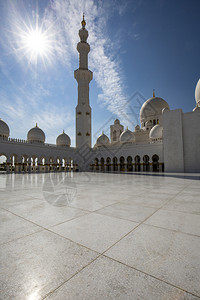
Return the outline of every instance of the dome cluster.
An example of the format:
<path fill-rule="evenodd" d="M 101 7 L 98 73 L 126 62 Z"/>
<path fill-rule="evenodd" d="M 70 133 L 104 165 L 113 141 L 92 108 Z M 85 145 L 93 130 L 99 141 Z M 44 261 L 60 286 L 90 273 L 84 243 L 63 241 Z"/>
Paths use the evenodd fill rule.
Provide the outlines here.
<path fill-rule="evenodd" d="M 29 130 L 27 134 L 27 139 L 28 143 L 35 143 L 44 144 L 45 142 L 45 134 L 42 129 L 38 127 L 37 123 L 36 122 L 36 126 Z M 65 135 L 64 131 L 63 129 L 63 133 L 58 136 L 56 140 L 56 145 L 61 147 L 65 146 L 70 147 L 71 143 L 70 137 L 66 134 Z M 0 120 L 0 138 L 7 139 L 9 138 L 10 132 L 8 125 L 1 119 Z"/>

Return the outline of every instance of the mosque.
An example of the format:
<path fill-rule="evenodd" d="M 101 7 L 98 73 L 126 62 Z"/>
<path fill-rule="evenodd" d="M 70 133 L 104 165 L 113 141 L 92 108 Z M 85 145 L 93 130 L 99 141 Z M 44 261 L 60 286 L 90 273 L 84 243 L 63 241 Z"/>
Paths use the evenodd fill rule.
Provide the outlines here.
<path fill-rule="evenodd" d="M 79 31 L 80 42 L 76 45 L 79 53 L 79 68 L 73 72 L 78 84 L 78 103 L 76 107 L 76 147 L 71 147 L 71 142 L 70 138 L 64 131 L 56 138 L 56 145 L 45 143 L 45 134 L 41 128 L 36 124 L 35 128 L 30 129 L 27 135 L 27 140 L 9 138 L 10 134 L 10 130 L 6 122 L 0 119 L 0 155 L 6 157 L 5 163 L 1 165 L 1 170 L 8 172 L 25 173 L 75 171 L 121 172 L 125 171 L 130 172 L 150 171 L 159 172 L 200 172 L 200 132 L 199 128 L 200 120 L 200 78 L 196 86 L 195 92 L 196 106 L 192 112 L 183 113 L 181 109 L 171 110 L 168 103 L 163 99 L 154 95 L 141 106 L 140 115 L 141 126 L 137 125 L 133 132 L 123 126 L 117 118 L 110 127 L 110 138 L 102 132 L 102 133 L 97 139 L 94 147 L 91 146 L 91 114 L 92 112 L 89 101 L 89 84 L 93 77 L 93 73 L 88 68 L 88 54 L 90 50 L 90 46 L 87 42 L 88 32 L 85 27 L 86 23 L 83 15 L 82 27 Z"/>

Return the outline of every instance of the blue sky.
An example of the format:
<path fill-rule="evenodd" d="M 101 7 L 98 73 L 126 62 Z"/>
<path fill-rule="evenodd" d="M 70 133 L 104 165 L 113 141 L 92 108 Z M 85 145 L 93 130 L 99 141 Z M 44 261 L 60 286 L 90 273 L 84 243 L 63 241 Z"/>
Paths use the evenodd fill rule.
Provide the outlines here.
<path fill-rule="evenodd" d="M 64 130 L 70 137 L 75 146 L 75 108 L 77 104 L 77 84 L 74 78 L 74 70 L 78 68 L 78 53 L 75 46 L 79 40 L 78 32 L 84 10 L 89 34 L 88 41 L 91 47 L 89 55 L 89 67 L 93 72 L 94 78 L 90 85 L 90 102 L 92 109 L 92 122 L 93 144 L 102 130 L 109 134 L 109 127 L 116 117 L 132 130 L 139 121 L 139 110 L 144 100 L 152 97 L 152 90 L 155 89 L 156 95 L 161 97 L 167 101 L 171 109 L 182 108 L 184 112 L 191 111 L 195 107 L 194 92 L 195 86 L 200 76 L 200 20 L 199 16 L 200 6 L 200 0 L 183 1 L 177 0 L 141 0 L 131 1 L 58 0 L 26 1 L 19 0 L 5 1 L 1 0 L 0 5 L 0 83 L 0 116 L 10 127 L 11 137 L 25 139 L 29 129 L 35 126 L 36 121 L 46 134 L 46 142 L 55 143 L 56 137 Z M 31 28 L 35 28 L 36 21 L 48 40 L 48 46 L 42 55 L 34 56 L 24 45 L 24 40 Z"/>

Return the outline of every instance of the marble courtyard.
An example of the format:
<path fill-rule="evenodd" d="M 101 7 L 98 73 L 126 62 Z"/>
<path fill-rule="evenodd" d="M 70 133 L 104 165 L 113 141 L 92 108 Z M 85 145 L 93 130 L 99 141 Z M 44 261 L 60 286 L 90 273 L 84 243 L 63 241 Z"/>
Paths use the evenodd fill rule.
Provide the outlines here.
<path fill-rule="evenodd" d="M 99 300 L 104 299 L 146 299 L 150 300 L 185 299 L 195 300 L 200 298 L 200 174 L 131 173 L 127 174 L 111 173 L 68 173 L 14 174 L 0 174 L 0 225 L 1 243 L 0 257 L 1 299 L 54 299 L 58 300 L 81 299 Z"/>

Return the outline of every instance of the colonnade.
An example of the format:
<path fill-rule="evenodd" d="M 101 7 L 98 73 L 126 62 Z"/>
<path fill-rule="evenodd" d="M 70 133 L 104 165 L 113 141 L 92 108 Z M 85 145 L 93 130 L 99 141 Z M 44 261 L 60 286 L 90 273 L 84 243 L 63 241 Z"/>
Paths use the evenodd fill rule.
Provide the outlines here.
<path fill-rule="evenodd" d="M 103 157 L 99 158 L 95 158 L 93 164 L 90 165 L 91 171 L 100 172 L 118 172 L 129 171 L 138 172 L 142 171 L 147 172 L 163 172 L 164 170 L 164 164 L 163 162 L 159 162 L 159 156 L 156 154 L 154 154 L 151 159 L 148 155 L 144 155 L 142 159 L 139 155 L 135 155 L 134 160 L 132 156 L 128 156 L 126 159 L 124 156 L 118 157 L 120 158 L 115 157 L 111 158 L 109 157 L 105 158 Z"/>
<path fill-rule="evenodd" d="M 7 160 L 3 163 L 1 163 L 1 169 L 2 171 L 6 171 L 8 173 L 12 172 L 19 173 L 37 173 L 46 172 L 44 173 L 51 172 L 59 172 L 76 171 L 78 167 L 78 166 L 73 159 L 69 158 L 64 158 L 56 157 L 58 158 L 48 157 L 49 158 L 33 156 L 30 157 L 26 155 L 22 156 L 15 155 L 11 155 L 10 157 L 5 156 Z"/>

